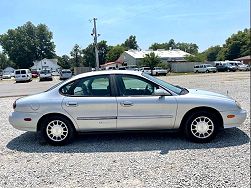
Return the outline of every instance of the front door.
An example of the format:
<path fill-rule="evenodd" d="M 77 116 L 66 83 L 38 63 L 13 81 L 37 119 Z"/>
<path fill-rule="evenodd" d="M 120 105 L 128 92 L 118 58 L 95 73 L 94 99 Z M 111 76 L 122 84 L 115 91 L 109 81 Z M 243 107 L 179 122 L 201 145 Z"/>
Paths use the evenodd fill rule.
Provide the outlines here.
<path fill-rule="evenodd" d="M 90 131 L 95 130 L 111 130 L 116 129 L 117 108 L 117 104 L 116 99 L 112 94 L 110 84 L 110 79 L 109 75 L 103 75 L 101 76 L 94 76 L 80 79 L 68 84 L 61 89 L 61 91 L 66 97 L 63 99 L 62 106 L 75 120 L 79 126 L 80 130 Z"/>
<path fill-rule="evenodd" d="M 177 106 L 176 100 L 174 96 L 168 95 L 170 96 L 155 96 L 154 91 L 159 88 L 159 86 L 147 80 L 137 76 L 123 75 L 117 75 L 116 77 L 119 96 L 117 97 L 118 107 L 118 111 L 117 128 L 122 130 L 159 129 L 166 129 L 173 128 L 176 114 Z"/>

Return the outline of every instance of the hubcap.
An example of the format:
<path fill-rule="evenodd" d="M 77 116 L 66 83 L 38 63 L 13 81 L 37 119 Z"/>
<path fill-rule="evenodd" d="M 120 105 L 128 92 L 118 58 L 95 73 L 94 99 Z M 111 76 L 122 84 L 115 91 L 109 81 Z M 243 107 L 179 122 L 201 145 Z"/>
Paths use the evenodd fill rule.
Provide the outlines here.
<path fill-rule="evenodd" d="M 47 126 L 46 131 L 47 135 L 51 140 L 56 141 L 61 141 L 65 139 L 67 137 L 68 133 L 68 129 L 66 125 L 63 121 L 59 120 L 54 120 L 50 122 Z"/>
<path fill-rule="evenodd" d="M 200 117 L 195 118 L 191 125 L 191 131 L 194 136 L 198 138 L 206 138 L 210 136 L 210 134 L 211 136 L 214 130 L 214 126 L 213 121 L 209 118 L 204 116 L 200 116 Z"/>

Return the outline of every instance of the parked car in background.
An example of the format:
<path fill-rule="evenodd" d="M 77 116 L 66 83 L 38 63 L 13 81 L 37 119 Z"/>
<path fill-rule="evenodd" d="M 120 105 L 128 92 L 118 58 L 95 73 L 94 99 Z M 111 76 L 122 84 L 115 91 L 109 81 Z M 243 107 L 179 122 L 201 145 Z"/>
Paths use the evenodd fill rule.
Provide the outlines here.
<path fill-rule="evenodd" d="M 163 75 L 167 75 L 167 70 L 162 68 L 163 67 L 154 67 L 152 71 L 152 75 L 155 76 Z"/>
<path fill-rule="evenodd" d="M 199 65 L 195 65 L 194 68 L 194 72 L 197 73 L 207 73 L 212 72 L 216 73 L 217 71 L 216 67 L 215 67 L 210 64 L 203 64 Z"/>
<path fill-rule="evenodd" d="M 37 78 L 39 74 L 38 71 L 34 70 L 31 71 L 32 77 L 33 78 Z"/>
<path fill-rule="evenodd" d="M 61 69 L 60 76 L 60 80 L 63 80 L 68 79 L 72 77 L 72 71 L 69 69 L 63 69 L 62 71 Z"/>
<path fill-rule="evenodd" d="M 237 67 L 233 65 L 229 64 L 231 63 L 226 63 L 222 62 L 224 63 L 216 63 L 216 67 L 218 72 L 227 72 L 225 71 L 230 72 L 235 72 L 237 69 Z"/>
<path fill-rule="evenodd" d="M 15 70 L 15 79 L 16 83 L 21 82 L 28 81 L 32 81 L 32 75 L 30 70 L 28 69 L 19 69 Z"/>
<path fill-rule="evenodd" d="M 6 73 L 4 70 L 2 77 L 4 79 L 11 79 L 11 77 L 12 77 L 10 72 L 7 71 Z"/>
<path fill-rule="evenodd" d="M 54 70 L 52 70 L 52 76 L 60 76 L 60 73 L 58 71 Z"/>
<path fill-rule="evenodd" d="M 125 66 L 122 66 L 118 67 L 118 70 L 127 70 L 127 67 Z"/>
<path fill-rule="evenodd" d="M 49 143 L 55 145 L 61 145 L 66 144 L 74 138 L 76 132 L 115 131 L 138 131 L 168 130 L 173 129 L 182 131 L 187 138 L 194 142 L 209 142 L 214 138 L 220 129 L 236 127 L 240 125 L 245 121 L 247 114 L 235 100 L 230 97 L 217 93 L 195 89 L 189 89 L 179 86 L 175 86 L 148 74 L 137 71 L 131 71 L 113 70 L 111 71 L 97 71 L 80 74 L 64 82 L 61 82 L 45 92 L 38 94 L 18 99 L 14 102 L 13 106 L 14 112 L 10 113 L 9 120 L 10 124 L 14 127 L 20 130 L 36 132 Z"/>
<path fill-rule="evenodd" d="M 230 62 L 229 64 L 233 66 L 236 66 L 237 68 L 237 70 L 242 71 L 246 71 L 250 70 L 249 66 L 240 62 Z"/>
<path fill-rule="evenodd" d="M 39 74 L 39 81 L 42 81 L 47 80 L 52 81 L 53 80 L 51 71 L 49 70 L 41 70 Z"/>
<path fill-rule="evenodd" d="M 141 67 L 140 70 L 141 71 L 147 74 L 151 74 L 151 70 L 150 67 Z"/>

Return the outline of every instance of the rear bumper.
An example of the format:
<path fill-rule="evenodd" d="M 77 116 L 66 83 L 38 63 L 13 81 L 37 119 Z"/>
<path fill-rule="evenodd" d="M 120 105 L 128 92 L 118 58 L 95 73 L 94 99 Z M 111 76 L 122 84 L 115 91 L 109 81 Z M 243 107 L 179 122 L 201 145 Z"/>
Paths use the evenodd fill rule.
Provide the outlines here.
<path fill-rule="evenodd" d="M 19 130 L 26 131 L 36 132 L 37 129 L 38 115 L 37 113 L 30 113 L 16 112 L 12 112 L 9 116 L 9 121 L 11 125 L 15 128 Z M 23 120 L 26 118 L 31 118 L 31 121 L 27 121 Z"/>

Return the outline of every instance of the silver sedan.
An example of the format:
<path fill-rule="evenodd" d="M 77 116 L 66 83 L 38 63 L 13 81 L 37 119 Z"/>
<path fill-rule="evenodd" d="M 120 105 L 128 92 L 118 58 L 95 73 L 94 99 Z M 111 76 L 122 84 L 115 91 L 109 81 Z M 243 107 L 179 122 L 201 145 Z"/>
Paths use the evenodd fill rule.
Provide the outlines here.
<path fill-rule="evenodd" d="M 187 89 L 179 86 L 175 86 L 144 73 L 136 71 L 132 71 L 114 70 L 115 71 L 103 71 L 91 72 L 78 75 L 57 85 L 42 93 L 18 99 L 14 102 L 13 107 L 14 111 L 9 115 L 9 122 L 17 129 L 36 132 L 49 143 L 55 145 L 61 145 L 66 144 L 73 140 L 74 136 L 77 132 L 112 131 L 160 130 L 168 130 L 172 129 L 181 130 L 188 139 L 195 142 L 210 142 L 221 128 L 229 128 L 241 125 L 246 118 L 246 113 L 235 100 L 227 96 L 207 91 L 192 89 Z"/>

